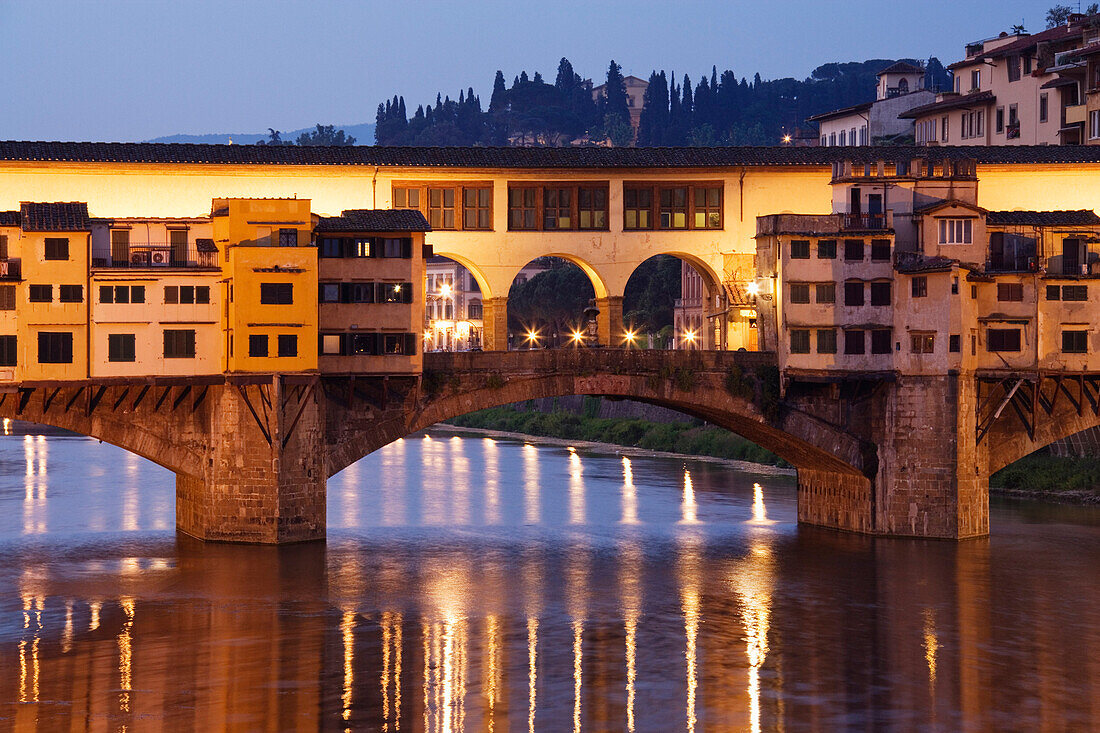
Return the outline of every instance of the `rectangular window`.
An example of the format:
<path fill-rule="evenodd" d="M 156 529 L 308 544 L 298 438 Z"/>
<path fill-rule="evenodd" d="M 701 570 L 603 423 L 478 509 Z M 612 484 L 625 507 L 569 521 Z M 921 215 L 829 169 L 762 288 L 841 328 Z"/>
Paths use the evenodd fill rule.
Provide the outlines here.
<path fill-rule="evenodd" d="M 210 286 L 195 286 L 194 290 L 195 296 L 195 304 L 210 304 Z"/>
<path fill-rule="evenodd" d="M 659 224 L 661 229 L 688 229 L 688 187 L 683 187 L 659 188 Z"/>
<path fill-rule="evenodd" d="M 136 338 L 135 334 L 108 334 L 108 361 L 113 362 L 134 362 L 136 359 Z"/>
<path fill-rule="evenodd" d="M 320 338 L 321 355 L 340 355 L 343 351 L 343 334 L 322 334 Z"/>
<path fill-rule="evenodd" d="M 992 352 L 1017 352 L 1021 351 L 1021 338 L 1020 329 L 1005 329 L 989 328 L 987 331 L 987 351 Z"/>
<path fill-rule="evenodd" d="M 837 335 L 835 329 L 819 329 L 816 331 L 817 343 L 817 353 L 822 354 L 837 354 Z"/>
<path fill-rule="evenodd" d="M 401 258 L 408 259 L 412 257 L 412 242 L 411 238 L 386 238 L 381 241 L 381 253 L 384 258 Z"/>
<path fill-rule="evenodd" d="M 934 333 L 919 333 L 915 332 L 910 334 L 910 351 L 914 354 L 930 354 L 934 353 L 934 346 L 935 338 Z"/>
<path fill-rule="evenodd" d="M 835 259 L 837 250 L 837 240 L 819 240 L 817 246 L 817 259 Z"/>
<path fill-rule="evenodd" d="M 115 302 L 115 287 L 111 286 L 100 286 L 99 291 L 100 295 L 99 298 L 101 304 L 111 304 Z"/>
<path fill-rule="evenodd" d="M 411 283 L 383 283 L 379 285 L 380 290 L 378 302 L 385 303 L 412 303 L 412 288 Z"/>
<path fill-rule="evenodd" d="M 809 284 L 803 283 L 792 283 L 790 286 L 790 303 L 806 304 L 810 302 L 810 293 Z"/>
<path fill-rule="evenodd" d="M 249 357 L 260 358 L 268 356 L 268 335 L 262 335 L 252 334 L 248 336 L 248 353 Z"/>
<path fill-rule="evenodd" d="M 890 240 L 878 239 L 874 239 L 871 243 L 871 260 L 880 262 L 885 261 L 890 261 L 891 257 L 891 244 Z"/>
<path fill-rule="evenodd" d="M 844 242 L 844 259 L 847 261 L 862 261 L 864 258 L 864 244 L 863 240 L 853 239 L 846 239 Z"/>
<path fill-rule="evenodd" d="M 957 334 L 953 334 L 949 336 L 949 352 L 954 353 L 959 353 L 961 350 L 961 336 Z"/>
<path fill-rule="evenodd" d="M 345 283 L 339 284 L 340 293 L 336 302 L 353 303 L 374 303 L 376 300 L 376 283 L 368 283 L 359 282 L 355 283 Z"/>
<path fill-rule="evenodd" d="M 970 87 L 971 91 L 978 90 L 980 87 L 980 79 L 981 77 L 980 70 L 972 70 L 971 72 L 970 79 L 971 83 Z"/>
<path fill-rule="evenodd" d="M 46 284 L 31 284 L 28 288 L 28 298 L 30 302 L 52 302 L 52 285 Z"/>
<path fill-rule="evenodd" d="M 861 281 L 849 281 L 844 284 L 844 306 L 863 306 L 865 301 L 864 294 L 864 283 Z"/>
<path fill-rule="evenodd" d="M 509 230 L 537 230 L 537 206 L 539 190 L 533 187 L 509 187 Z"/>
<path fill-rule="evenodd" d="M 296 247 L 298 244 L 298 231 L 294 228 L 280 228 L 278 235 L 279 247 Z"/>
<path fill-rule="evenodd" d="M 624 230 L 647 230 L 653 228 L 652 212 L 653 204 L 653 188 L 636 188 L 624 187 Z"/>
<path fill-rule="evenodd" d="M 927 296 L 927 276 L 916 276 L 912 278 L 911 285 L 911 296 L 914 298 L 923 297 Z"/>
<path fill-rule="evenodd" d="M 13 335 L 0 336 L 0 366 L 17 366 L 17 337 Z"/>
<path fill-rule="evenodd" d="M 398 209 L 411 209 L 420 210 L 421 206 L 420 187 L 399 187 L 395 186 L 393 189 L 393 208 Z"/>
<path fill-rule="evenodd" d="M 1062 287 L 1062 301 L 1088 301 L 1087 285 L 1066 285 Z"/>
<path fill-rule="evenodd" d="M 718 229 L 722 228 L 721 211 L 721 201 L 722 189 L 718 187 L 695 187 L 693 191 L 694 202 L 693 211 L 695 229 Z"/>
<path fill-rule="evenodd" d="M 194 286 L 179 286 L 179 298 L 178 302 L 181 304 L 195 304 L 195 290 Z"/>
<path fill-rule="evenodd" d="M 790 259 L 809 259 L 810 255 L 810 242 L 807 240 L 792 240 L 790 243 Z"/>
<path fill-rule="evenodd" d="M 260 300 L 261 304 L 293 304 L 293 285 L 289 283 L 261 283 Z"/>
<path fill-rule="evenodd" d="M 1023 283 L 998 283 L 997 288 L 997 301 L 1019 302 L 1023 300 Z"/>
<path fill-rule="evenodd" d="M 1093 110 L 1089 112 L 1089 140 L 1100 139 L 1100 110 Z"/>
<path fill-rule="evenodd" d="M 382 339 L 383 347 L 383 353 L 387 355 L 415 355 L 415 334 L 384 334 Z"/>
<path fill-rule="evenodd" d="M 166 329 L 163 334 L 164 358 L 194 358 L 196 354 L 196 348 L 195 329 L 180 329 L 172 330 Z"/>
<path fill-rule="evenodd" d="M 573 188 L 546 188 L 543 192 L 544 201 L 543 230 L 573 229 L 572 206 L 572 198 Z"/>
<path fill-rule="evenodd" d="M 83 302 L 83 285 L 59 285 L 59 301 L 63 303 L 79 303 Z"/>
<path fill-rule="evenodd" d="M 145 286 L 130 286 L 129 291 L 130 303 L 141 304 L 145 303 Z M 116 300 L 118 293 L 116 288 L 116 290 Z"/>
<path fill-rule="evenodd" d="M 5 310 L 16 310 L 16 285 L 0 285 L 0 311 Z"/>
<path fill-rule="evenodd" d="M 1057 285 L 1046 285 L 1046 300 L 1051 301 L 1056 301 L 1060 300 L 1060 294 L 1061 288 Z"/>
<path fill-rule="evenodd" d="M 1014 82 L 1020 80 L 1020 57 L 1016 55 L 1010 55 L 1006 60 L 1007 76 L 1009 82 Z"/>
<path fill-rule="evenodd" d="M 872 306 L 888 306 L 892 304 L 892 283 L 888 281 L 881 281 L 870 283 L 870 297 Z"/>
<path fill-rule="evenodd" d="M 427 192 L 428 206 L 428 219 L 430 227 L 434 230 L 452 230 L 456 228 L 455 208 L 456 204 L 456 191 L 454 187 L 446 187 L 444 188 L 428 188 Z"/>
<path fill-rule="evenodd" d="M 1087 353 L 1087 340 L 1088 332 L 1085 330 L 1062 330 L 1062 352 L 1067 353 Z"/>
<path fill-rule="evenodd" d="M 807 329 L 792 329 L 790 332 L 790 353 L 795 354 L 806 354 L 810 353 L 810 331 Z"/>
<path fill-rule="evenodd" d="M 972 220 L 968 219 L 941 219 L 939 222 L 939 244 L 970 244 L 972 241 Z"/>
<path fill-rule="evenodd" d="M 608 230 L 608 198 L 609 192 L 607 188 L 599 187 L 594 188 L 581 186 L 578 190 L 578 228 L 582 230 Z"/>
<path fill-rule="evenodd" d="M 888 329 L 876 329 L 871 331 L 871 354 L 887 354 L 891 353 L 891 331 Z"/>
<path fill-rule="evenodd" d="M 297 357 L 297 335 L 284 335 L 277 336 L 278 357 Z"/>
<path fill-rule="evenodd" d="M 179 304 L 179 286 L 165 286 L 164 291 L 164 304 Z"/>
<path fill-rule="evenodd" d="M 995 132 L 998 134 L 1002 134 L 1004 130 L 1005 117 L 1004 112 L 1004 106 L 1000 107 L 997 107 L 995 111 Z"/>
<path fill-rule="evenodd" d="M 476 188 L 463 188 L 463 230 L 490 230 L 492 226 L 491 217 L 492 188 Z"/>
<path fill-rule="evenodd" d="M 835 283 L 822 283 L 816 285 L 816 302 L 820 304 L 828 304 L 835 303 L 836 297 L 836 288 Z"/>
<path fill-rule="evenodd" d="M 865 354 L 865 342 L 864 331 L 860 330 L 846 330 L 845 333 L 844 353 L 850 355 Z"/>
<path fill-rule="evenodd" d="M 1039 122 L 1043 123 L 1047 122 L 1048 116 L 1048 93 L 1041 93 L 1039 99 Z"/>
<path fill-rule="evenodd" d="M 38 332 L 38 362 L 43 364 L 50 363 L 73 363 L 73 334 L 69 332 Z"/>
<path fill-rule="evenodd" d="M 339 238 L 326 237 L 320 239 L 318 243 L 319 247 L 319 256 L 323 258 L 339 258 L 344 256 L 343 247 L 344 240 Z"/>
<path fill-rule="evenodd" d="M 324 303 L 336 303 L 341 302 L 340 292 L 341 290 L 341 283 L 321 283 L 319 286 L 319 302 Z"/>
<path fill-rule="evenodd" d="M 66 238 L 45 238 L 45 260 L 69 260 L 69 240 Z"/>

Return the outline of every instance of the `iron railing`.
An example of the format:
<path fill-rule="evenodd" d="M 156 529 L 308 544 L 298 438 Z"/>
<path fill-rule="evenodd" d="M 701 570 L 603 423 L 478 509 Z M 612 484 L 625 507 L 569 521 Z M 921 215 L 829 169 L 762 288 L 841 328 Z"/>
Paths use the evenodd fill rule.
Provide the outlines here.
<path fill-rule="evenodd" d="M 186 246 L 156 243 L 130 244 L 123 248 L 113 247 L 111 251 L 106 253 L 93 254 L 92 268 L 125 268 L 130 269 L 181 268 L 206 269 L 219 267 L 218 251 L 207 246 L 200 247 L 192 243 Z"/>

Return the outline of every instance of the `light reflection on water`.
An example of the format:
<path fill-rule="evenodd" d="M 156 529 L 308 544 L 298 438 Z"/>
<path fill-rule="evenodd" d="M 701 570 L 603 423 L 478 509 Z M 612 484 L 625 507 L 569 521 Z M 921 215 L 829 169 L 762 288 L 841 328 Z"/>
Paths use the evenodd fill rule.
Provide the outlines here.
<path fill-rule="evenodd" d="M 171 532 L 174 479 L 158 467 L 93 441 L 55 436 L 14 436 L 0 440 L 0 667 L 0 729 L 132 728 L 219 729 L 228 715 L 239 729 L 321 728 L 335 730 L 832 730 L 849 727 L 976 729 L 1035 727 L 1081 730 L 1100 726 L 1099 592 L 1093 579 L 1100 556 L 1100 525 L 1095 511 L 994 507 L 992 539 L 960 544 L 882 541 L 795 527 L 794 483 L 787 477 L 752 476 L 705 462 L 612 455 L 440 433 L 397 441 L 330 480 L 328 543 L 281 548 L 204 545 Z"/>

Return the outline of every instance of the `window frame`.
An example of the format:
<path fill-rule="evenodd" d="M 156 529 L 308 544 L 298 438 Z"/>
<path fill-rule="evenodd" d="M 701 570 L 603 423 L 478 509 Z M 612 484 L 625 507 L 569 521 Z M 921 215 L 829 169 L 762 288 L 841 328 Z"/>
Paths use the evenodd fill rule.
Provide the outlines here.
<path fill-rule="evenodd" d="M 913 276 L 911 280 L 911 298 L 920 298 L 927 297 L 928 293 L 927 280 L 927 276 Z"/>
<path fill-rule="evenodd" d="M 793 328 L 789 330 L 789 354 L 810 354 L 810 329 L 802 328 Z"/>
<path fill-rule="evenodd" d="M 817 241 L 816 254 L 818 259 L 835 260 L 837 257 L 837 239 L 821 239 Z M 821 249 L 824 244 L 826 247 L 824 251 Z"/>
<path fill-rule="evenodd" d="M 73 332 L 38 331 L 38 364 L 73 364 Z M 58 350 L 60 353 L 52 355 L 48 352 Z M 44 354 L 51 358 L 43 358 Z"/>
<path fill-rule="evenodd" d="M 788 242 L 788 259 L 803 259 L 807 260 L 810 259 L 810 240 L 793 239 Z M 801 254 L 803 245 L 805 248 L 805 254 Z M 798 245 L 798 254 L 796 254 L 796 245 Z"/>
<path fill-rule="evenodd" d="M 910 353 L 918 355 L 926 355 L 935 353 L 935 332 L 921 331 L 912 331 L 909 333 L 910 339 Z"/>
<path fill-rule="evenodd" d="M 494 186 L 492 181 L 418 181 L 398 180 L 391 183 L 391 204 L 393 209 L 421 211 L 434 231 L 493 231 Z M 453 190 L 454 200 L 451 207 L 443 205 L 445 194 L 440 193 L 440 207 L 431 206 L 431 190 L 442 191 Z M 467 206 L 466 191 L 488 191 L 487 204 L 483 206 L 478 193 L 474 193 L 474 207 Z M 467 211 L 475 212 L 475 222 L 473 226 L 467 225 Z M 444 226 L 445 214 L 448 210 L 453 216 L 452 226 Z M 438 226 L 432 222 L 433 209 L 440 212 Z M 410 203 L 410 192 L 414 192 L 417 199 L 416 203 Z M 487 226 L 481 226 L 482 213 L 486 214 Z"/>
<path fill-rule="evenodd" d="M 163 358 L 171 359 L 196 358 L 196 329 L 163 329 Z M 180 339 L 181 343 L 173 343 L 173 339 Z"/>
<path fill-rule="evenodd" d="M 112 333 L 108 335 L 108 362 L 116 362 L 129 363 L 136 362 L 136 334 L 130 333 Z"/>
<path fill-rule="evenodd" d="M 990 353 L 1022 353 L 1022 340 L 1021 328 L 1002 328 L 986 327 L 986 351 Z M 995 335 L 998 342 L 995 349 L 994 339 Z M 1013 339 L 1008 338 L 1010 334 L 1014 335 Z M 1015 343 L 1009 343 L 1014 340 Z"/>
<path fill-rule="evenodd" d="M 624 204 L 623 231 L 724 231 L 725 186 L 722 181 L 631 181 L 623 181 L 623 198 Z M 663 217 L 665 212 L 684 212 L 684 226 L 663 225 Z M 663 194 L 684 189 L 685 198 L 683 208 L 670 202 L 666 207 Z M 643 226 L 637 223 L 639 218 L 636 214 L 634 226 L 628 226 L 627 211 L 648 212 L 649 226 Z M 647 209 L 638 202 L 638 191 L 647 191 L 650 205 Z M 709 200 L 709 193 L 715 189 L 718 197 L 717 204 L 712 206 Z M 696 213 L 704 213 L 704 226 L 696 226 Z M 700 209 L 696 200 L 698 191 L 702 191 L 704 204 Z M 712 227 L 711 222 L 713 214 L 717 214 L 717 224 Z M 627 206 L 628 197 L 635 200 L 635 206 Z"/>
<path fill-rule="evenodd" d="M 269 358 L 270 350 L 269 336 L 266 334 L 254 334 L 248 334 L 248 349 L 247 354 L 249 358 Z"/>
<path fill-rule="evenodd" d="M 267 305 L 293 305 L 293 283 L 277 282 L 260 283 L 260 304 Z"/>
<path fill-rule="evenodd" d="M 46 261 L 68 261 L 70 258 L 70 240 L 66 237 L 46 237 L 44 241 L 44 246 L 43 259 Z"/>

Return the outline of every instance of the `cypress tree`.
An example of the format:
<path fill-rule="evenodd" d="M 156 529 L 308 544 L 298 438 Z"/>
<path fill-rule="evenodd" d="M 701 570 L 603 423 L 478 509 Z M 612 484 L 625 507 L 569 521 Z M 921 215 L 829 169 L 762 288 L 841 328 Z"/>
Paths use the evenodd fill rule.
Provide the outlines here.
<path fill-rule="evenodd" d="M 505 105 L 506 90 L 504 77 L 501 70 L 497 70 L 494 82 L 493 91 L 490 101 L 489 112 L 493 113 L 501 111 Z"/>
<path fill-rule="evenodd" d="M 612 60 L 608 70 L 605 89 L 605 96 L 606 102 L 604 108 L 604 116 L 617 116 L 624 122 L 629 123 L 630 117 L 625 88 L 625 83 L 621 71 L 621 67 Z"/>

